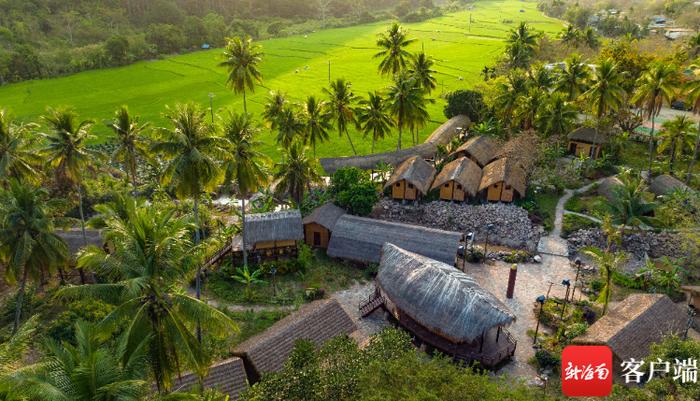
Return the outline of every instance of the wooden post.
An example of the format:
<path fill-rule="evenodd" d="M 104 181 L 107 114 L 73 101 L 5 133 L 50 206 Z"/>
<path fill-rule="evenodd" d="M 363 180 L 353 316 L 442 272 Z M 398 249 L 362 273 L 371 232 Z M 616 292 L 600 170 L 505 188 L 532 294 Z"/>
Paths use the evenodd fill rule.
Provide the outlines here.
<path fill-rule="evenodd" d="M 513 297 L 517 273 L 517 264 L 513 264 L 511 267 L 509 274 L 509 278 L 507 290 L 507 294 L 506 295 L 508 299 L 512 299 Z"/>

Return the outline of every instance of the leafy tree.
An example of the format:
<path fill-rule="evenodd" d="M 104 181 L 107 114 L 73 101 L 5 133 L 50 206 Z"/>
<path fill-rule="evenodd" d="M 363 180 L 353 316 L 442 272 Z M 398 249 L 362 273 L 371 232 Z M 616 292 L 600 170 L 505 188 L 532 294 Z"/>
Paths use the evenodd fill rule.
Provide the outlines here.
<path fill-rule="evenodd" d="M 506 55 L 508 63 L 511 68 L 527 68 L 536 51 L 538 39 L 542 36 L 540 33 L 533 32 L 531 27 L 525 22 L 521 22 L 516 28 L 510 30 L 506 39 Z"/>
<path fill-rule="evenodd" d="M 117 146 L 112 155 L 112 161 L 122 163 L 134 188 L 137 186 L 137 167 L 138 159 L 149 160 L 150 156 L 149 151 L 149 145 L 143 135 L 149 125 L 148 123 L 140 123 L 138 116 L 131 116 L 127 107 L 122 105 L 115 113 L 113 120 L 107 123 L 107 126 L 113 130 L 117 138 Z"/>
<path fill-rule="evenodd" d="M 550 98 L 541 108 L 537 117 L 539 130 L 548 136 L 562 136 L 571 131 L 578 115 L 577 109 L 569 102 L 567 102 L 564 94 L 553 94 Z"/>
<path fill-rule="evenodd" d="M 17 297 L 13 332 L 17 331 L 19 327 L 26 286 L 29 280 L 39 280 L 43 272 L 51 273 L 66 263 L 68 259 L 68 251 L 65 242 L 53 232 L 56 220 L 52 214 L 51 209 L 55 207 L 56 201 L 51 200 L 45 190 L 35 188 L 12 179 L 9 184 L 9 189 L 0 194 L 0 262 L 5 271 L 5 279 L 10 283 L 19 283 Z"/>
<path fill-rule="evenodd" d="M 247 113 L 246 90 L 247 89 L 254 93 L 256 82 L 262 83 L 262 75 L 259 70 L 259 65 L 262 60 L 262 54 L 260 46 L 253 44 L 252 39 L 248 36 L 242 38 L 238 37 L 229 39 L 224 52 L 225 61 L 221 62 L 219 66 L 227 68 L 228 72 L 227 82 L 233 89 L 235 93 L 243 93 L 244 113 Z"/>
<path fill-rule="evenodd" d="M 573 54 L 566 59 L 564 68 L 559 74 L 555 86 L 556 90 L 566 95 L 569 101 L 572 101 L 587 90 L 587 82 L 590 77 L 590 70 L 578 54 Z"/>
<path fill-rule="evenodd" d="M 409 39 L 405 30 L 398 23 L 394 23 L 386 32 L 378 35 L 377 46 L 382 50 L 375 54 L 373 58 L 382 58 L 379 67 L 379 72 L 383 75 L 394 75 L 406 69 L 407 62 L 410 58 L 410 54 L 405 48 L 415 41 L 415 39 Z"/>
<path fill-rule="evenodd" d="M 649 216 L 656 206 L 654 203 L 648 202 L 644 199 L 644 194 L 646 187 L 642 179 L 633 175 L 630 170 L 625 170 L 618 176 L 622 184 L 614 187 L 613 192 L 613 199 L 607 204 L 614 223 L 624 226 L 649 226 L 651 221 Z"/>
<path fill-rule="evenodd" d="M 282 146 L 284 149 L 289 148 L 296 139 L 304 134 L 305 130 L 305 126 L 299 115 L 290 107 L 284 107 L 277 120 L 277 127 L 278 131 L 276 140 L 278 144 Z M 302 137 L 299 139 L 303 140 L 306 138 Z"/>
<path fill-rule="evenodd" d="M 523 75 L 521 70 L 513 70 L 503 79 L 498 81 L 495 86 L 496 92 L 493 101 L 493 108 L 501 119 L 506 125 L 508 134 L 512 134 L 512 129 L 514 125 L 514 115 L 520 96 L 527 93 L 527 81 Z"/>
<path fill-rule="evenodd" d="M 329 189 L 330 194 L 335 198 L 335 203 L 339 206 L 346 209 L 349 213 L 363 216 L 369 214 L 379 198 L 376 187 L 367 172 L 353 167 L 338 169 L 331 177 L 331 183 Z"/>
<path fill-rule="evenodd" d="M 602 315 L 606 314 L 609 301 L 612 290 L 612 279 L 613 275 L 619 268 L 627 256 L 622 252 L 614 252 L 602 250 L 594 247 L 587 247 L 582 249 L 582 253 L 590 257 L 595 265 L 598 266 L 600 273 L 605 284 L 601 290 L 598 301 L 603 304 L 603 308 Z"/>
<path fill-rule="evenodd" d="M 295 141 L 285 150 L 283 160 L 276 165 L 275 179 L 279 181 L 276 189 L 281 192 L 284 191 L 290 195 L 298 206 L 304 198 L 305 189 L 310 187 L 310 183 L 316 183 L 321 182 L 321 177 L 318 172 L 319 168 L 318 164 L 315 159 L 307 157 L 306 150 L 301 141 Z"/>
<path fill-rule="evenodd" d="M 669 173 L 674 176 L 674 163 L 679 152 L 682 155 L 685 151 L 693 148 L 695 142 L 694 137 L 698 135 L 694 122 L 684 115 L 682 115 L 670 120 L 668 120 L 662 123 L 663 129 L 659 136 L 660 137 L 659 152 L 663 153 L 664 151 L 669 150 L 670 155 L 669 162 Z"/>
<path fill-rule="evenodd" d="M 534 88 L 530 88 L 526 93 L 520 96 L 517 100 L 516 106 L 514 110 L 514 116 L 516 120 L 524 129 L 528 130 L 532 128 L 536 118 L 537 113 L 540 108 L 541 103 L 545 96 L 544 92 Z"/>
<path fill-rule="evenodd" d="M 408 72 L 411 74 L 418 84 L 426 93 L 430 94 L 437 86 L 437 81 L 434 75 L 437 72 L 431 68 L 433 68 L 434 62 L 431 57 L 427 56 L 424 52 L 420 52 L 412 57 Z"/>
<path fill-rule="evenodd" d="M 185 37 L 182 29 L 178 26 L 170 24 L 152 24 L 148 27 L 145 38 L 147 42 L 155 46 L 158 53 L 163 54 L 176 53 L 184 47 L 185 43 Z"/>
<path fill-rule="evenodd" d="M 389 104 L 389 110 L 394 118 L 399 131 L 397 149 L 401 149 L 402 132 L 404 128 L 410 128 L 418 121 L 425 120 L 428 115 L 426 108 L 427 101 L 422 90 L 418 85 L 414 78 L 404 73 L 396 76 L 393 85 L 389 87 L 387 94 L 387 100 Z"/>
<path fill-rule="evenodd" d="M 0 109 L 0 182 L 6 182 L 10 179 L 25 180 L 32 182 L 36 182 L 41 172 L 36 167 L 40 165 L 41 160 L 34 150 L 35 141 L 30 134 L 36 128 L 36 124 L 26 124 L 16 123 L 5 109 Z"/>
<path fill-rule="evenodd" d="M 328 131 L 333 127 L 330 121 L 331 117 L 326 102 L 317 100 L 314 95 L 308 97 L 303 106 L 303 123 L 305 127 L 304 132 L 305 143 L 312 145 L 313 153 L 313 157 L 316 158 L 316 145 L 329 139 Z"/>
<path fill-rule="evenodd" d="M 324 87 L 323 92 L 329 97 L 328 106 L 331 115 L 334 120 L 340 136 L 345 134 L 351 146 L 354 155 L 358 154 L 357 153 L 348 132 L 348 124 L 355 123 L 355 118 L 353 105 L 358 99 L 351 90 L 350 83 L 342 79 L 338 79 L 330 84 L 330 89 Z"/>
<path fill-rule="evenodd" d="M 692 106 L 692 110 L 695 115 L 700 114 L 700 80 L 694 80 L 688 82 L 684 88 L 688 95 L 688 99 Z M 692 177 L 693 169 L 698 158 L 698 154 L 700 150 L 700 123 L 699 121 L 696 139 L 691 160 L 689 164 L 684 183 L 689 184 Z"/>
<path fill-rule="evenodd" d="M 124 36 L 116 35 L 108 39 L 104 44 L 105 50 L 113 66 L 114 65 L 121 65 L 126 64 L 129 60 L 129 49 L 130 45 L 128 40 Z"/>
<path fill-rule="evenodd" d="M 354 113 L 357 115 L 357 122 L 360 129 L 364 132 L 365 136 L 372 135 L 372 140 L 371 153 L 375 152 L 375 144 L 378 139 L 382 139 L 391 133 L 391 128 L 395 125 L 389 113 L 388 105 L 378 92 L 370 92 L 367 99 L 363 99 L 359 101 L 359 105 Z"/>
<path fill-rule="evenodd" d="M 470 90 L 457 90 L 446 95 L 446 99 L 447 103 L 444 109 L 444 114 L 448 119 L 460 114 L 468 116 L 473 123 L 477 124 L 483 120 L 486 110 L 486 106 L 481 92 Z"/>

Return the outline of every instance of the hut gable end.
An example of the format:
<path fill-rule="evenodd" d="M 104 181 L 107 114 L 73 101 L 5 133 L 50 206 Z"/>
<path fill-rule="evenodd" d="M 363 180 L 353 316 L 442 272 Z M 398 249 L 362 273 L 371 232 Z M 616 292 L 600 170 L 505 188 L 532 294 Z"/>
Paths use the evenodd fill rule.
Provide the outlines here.
<path fill-rule="evenodd" d="M 385 186 L 385 188 L 389 187 L 398 182 L 404 180 L 414 185 L 423 195 L 427 194 L 435 176 L 435 169 L 427 162 L 422 158 L 417 155 L 406 160 L 397 167 Z"/>
<path fill-rule="evenodd" d="M 454 181 L 462 186 L 463 190 L 471 196 L 475 196 L 479 192 L 479 188 L 482 172 L 480 167 L 470 159 L 466 157 L 462 157 L 445 165 L 434 181 L 431 189 L 437 189 L 441 186 L 450 181 Z"/>
<path fill-rule="evenodd" d="M 491 163 L 484 168 L 479 189 L 481 191 L 496 183 L 503 182 L 507 185 L 511 185 L 520 196 L 525 196 L 526 190 L 526 173 L 521 167 L 512 160 L 508 158 L 502 158 Z"/>
<path fill-rule="evenodd" d="M 340 217 L 346 214 L 345 210 L 335 205 L 331 202 L 329 202 L 315 209 L 307 216 L 303 220 L 304 225 L 312 223 L 315 223 L 320 225 L 331 231 L 333 231 L 335 224 Z"/>

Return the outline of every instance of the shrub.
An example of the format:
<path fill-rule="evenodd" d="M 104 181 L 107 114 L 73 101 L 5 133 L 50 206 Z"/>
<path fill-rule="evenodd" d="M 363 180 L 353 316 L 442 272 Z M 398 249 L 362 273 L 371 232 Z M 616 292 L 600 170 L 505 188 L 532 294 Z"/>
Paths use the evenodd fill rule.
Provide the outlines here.
<path fill-rule="evenodd" d="M 67 341 L 74 338 L 75 322 L 80 320 L 92 323 L 96 323 L 100 321 L 113 311 L 114 306 L 94 299 L 88 300 L 79 300 L 71 302 L 66 306 L 66 310 L 59 314 L 53 321 L 49 327 L 47 333 L 50 337 L 58 341 Z"/>
<path fill-rule="evenodd" d="M 562 232 L 561 236 L 564 238 L 568 238 L 568 236 L 577 231 L 583 229 L 599 227 L 600 224 L 587 218 L 575 215 L 569 214 L 565 214 L 563 217 L 563 221 Z"/>
<path fill-rule="evenodd" d="M 371 182 L 370 177 L 368 173 L 354 167 L 338 169 L 331 178 L 330 193 L 335 196 L 335 203 L 339 206 L 345 208 L 349 213 L 364 216 L 369 214 L 376 203 L 379 199 L 375 184 Z"/>
<path fill-rule="evenodd" d="M 528 261 L 528 260 L 530 256 L 528 252 L 520 250 L 515 250 L 509 254 L 504 257 L 503 260 L 508 263 L 522 263 Z"/>
<path fill-rule="evenodd" d="M 446 96 L 447 104 L 444 109 L 444 114 L 447 118 L 451 118 L 457 115 L 463 114 L 469 117 L 472 123 L 478 123 L 483 120 L 486 108 L 483 98 L 483 95 L 479 92 L 471 90 L 458 90 L 450 93 Z"/>
<path fill-rule="evenodd" d="M 544 369 L 549 369 L 553 371 L 559 367 L 560 362 L 560 358 L 556 355 L 546 350 L 540 349 L 535 354 L 535 359 L 539 368 Z"/>

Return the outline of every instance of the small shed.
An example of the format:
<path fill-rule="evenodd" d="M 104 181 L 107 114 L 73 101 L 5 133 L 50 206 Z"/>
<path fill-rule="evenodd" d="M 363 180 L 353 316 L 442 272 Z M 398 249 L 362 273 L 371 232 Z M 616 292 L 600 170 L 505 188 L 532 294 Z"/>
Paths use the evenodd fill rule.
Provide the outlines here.
<path fill-rule="evenodd" d="M 505 328 L 515 320 L 515 315 L 495 296 L 483 288 L 471 277 L 454 267 L 387 243 L 384 245 L 376 282 L 378 292 L 384 299 L 384 306 L 402 326 L 422 342 L 455 359 L 469 363 L 477 360 L 483 366 L 492 368 L 514 355 L 516 344 Z"/>
<path fill-rule="evenodd" d="M 526 193 L 526 174 L 522 167 L 512 159 L 508 158 L 503 158 L 495 161 L 484 167 L 479 188 L 479 192 L 484 191 L 487 200 L 498 202 L 511 202 L 518 198 L 524 197 Z"/>
<path fill-rule="evenodd" d="M 658 196 L 667 195 L 673 192 L 678 190 L 683 191 L 689 191 L 690 189 L 687 185 L 678 179 L 672 176 L 664 174 L 656 177 L 652 180 L 649 186 L 650 191 Z"/>
<path fill-rule="evenodd" d="M 326 253 L 332 257 L 341 258 L 361 263 L 379 263 L 384 243 L 389 242 L 408 250 L 450 264 L 454 264 L 461 238 L 462 233 L 441 230 L 419 226 L 354 216 L 350 215 L 343 215 L 337 222 Z"/>
<path fill-rule="evenodd" d="M 204 389 L 214 389 L 229 396 L 232 400 L 237 399 L 240 394 L 248 388 L 248 382 L 242 358 L 234 357 L 217 363 L 211 366 L 202 384 Z M 200 384 L 197 375 L 193 373 L 186 373 L 175 379 L 172 386 L 172 392 L 188 392 L 193 390 Z"/>
<path fill-rule="evenodd" d="M 651 345 L 663 341 L 665 336 L 682 333 L 687 324 L 687 315 L 685 311 L 674 303 L 669 297 L 663 294 L 632 294 L 610 310 L 607 314 L 591 325 L 585 333 L 572 341 L 576 344 L 585 345 L 606 345 L 611 348 L 614 357 L 613 366 L 619 366 L 622 361 L 632 358 L 639 360 L 647 356 Z"/>
<path fill-rule="evenodd" d="M 469 139 L 450 155 L 454 157 L 467 157 L 477 164 L 478 166 L 482 168 L 494 159 L 499 147 L 499 143 L 496 139 L 486 136 L 476 136 Z"/>
<path fill-rule="evenodd" d="M 393 199 L 402 200 L 417 200 L 419 197 L 427 194 L 433 181 L 435 174 L 435 168 L 419 156 L 414 156 L 409 158 L 400 164 L 386 183 L 385 188 L 391 187 L 391 195 Z"/>
<path fill-rule="evenodd" d="M 262 252 L 270 256 L 273 254 L 282 254 L 291 249 L 296 249 L 297 242 L 304 239 L 302 220 L 300 210 L 287 210 L 265 213 L 253 214 L 246 216 L 243 233 L 245 236 L 248 248 L 255 252 Z"/>
<path fill-rule="evenodd" d="M 471 159 L 463 156 L 445 165 L 434 181 L 431 190 L 439 189 L 440 193 L 440 199 L 450 201 L 464 201 L 469 197 L 476 197 L 479 191 L 479 187 L 482 171 L 478 164 Z"/>
<path fill-rule="evenodd" d="M 336 299 L 326 299 L 312 302 L 303 306 L 297 311 L 277 322 L 262 333 L 245 341 L 234 350 L 234 354 L 242 358 L 250 384 L 257 383 L 263 373 L 276 372 L 282 369 L 297 340 L 308 340 L 320 347 L 327 341 L 335 337 L 343 335 L 349 335 L 358 329 L 355 324 Z"/>
<path fill-rule="evenodd" d="M 307 216 L 303 219 L 304 235 L 306 244 L 313 247 L 323 248 L 327 248 L 328 244 L 336 223 L 339 218 L 347 213 L 345 210 L 335 205 L 331 202 L 329 202 L 315 209 Z"/>
<path fill-rule="evenodd" d="M 605 142 L 605 137 L 601 134 L 599 134 L 597 129 L 590 127 L 579 127 L 568 134 L 568 148 L 570 153 L 577 157 L 583 155 L 595 159 L 599 157 L 602 149 L 602 146 Z"/>

